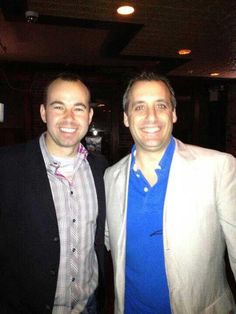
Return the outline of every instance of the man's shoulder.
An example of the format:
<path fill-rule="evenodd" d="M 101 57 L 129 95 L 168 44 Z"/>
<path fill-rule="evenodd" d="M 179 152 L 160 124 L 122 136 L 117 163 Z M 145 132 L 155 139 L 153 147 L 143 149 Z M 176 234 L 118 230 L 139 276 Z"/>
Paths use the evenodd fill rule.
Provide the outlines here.
<path fill-rule="evenodd" d="M 34 139 L 27 142 L 15 144 L 13 145 L 4 146 L 0 147 L 0 160 L 4 160 L 7 159 L 7 160 L 20 158 L 25 156 L 26 153 L 32 154 L 33 153 L 39 149 L 39 141 L 38 139 Z"/>
<path fill-rule="evenodd" d="M 218 156 L 220 158 L 228 157 L 231 158 L 235 158 L 231 154 L 217 150 L 209 148 L 199 146 L 195 145 L 189 144 L 184 143 L 177 139 L 175 139 L 176 143 L 177 151 L 178 153 L 187 152 L 188 152 L 194 156 L 199 157 L 201 156 L 204 157 L 214 158 Z"/>
<path fill-rule="evenodd" d="M 228 164 L 230 168 L 231 167 L 235 168 L 236 162 L 236 160 L 234 156 L 228 153 L 216 150 L 190 144 L 186 144 L 182 142 L 179 140 L 175 139 L 176 143 L 176 156 L 183 158 L 184 160 L 191 161 L 196 161 L 200 164 L 210 165 L 208 166 L 211 167 L 222 167 L 223 164 Z"/>

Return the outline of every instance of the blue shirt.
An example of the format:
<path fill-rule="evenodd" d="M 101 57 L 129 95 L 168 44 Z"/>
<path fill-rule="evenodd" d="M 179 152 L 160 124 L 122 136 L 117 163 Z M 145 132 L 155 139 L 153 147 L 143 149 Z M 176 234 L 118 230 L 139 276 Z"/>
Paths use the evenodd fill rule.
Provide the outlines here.
<path fill-rule="evenodd" d="M 175 140 L 172 138 L 159 164 L 156 169 L 157 181 L 155 185 L 151 187 L 148 182 L 142 174 L 140 170 L 137 170 L 135 162 L 135 146 L 133 147 L 130 173 L 128 197 L 127 224 L 126 257 L 126 272 L 125 295 L 125 314 L 166 314 L 171 313 L 168 288 L 164 260 L 163 237 L 163 209 L 170 167 L 175 147 Z"/>

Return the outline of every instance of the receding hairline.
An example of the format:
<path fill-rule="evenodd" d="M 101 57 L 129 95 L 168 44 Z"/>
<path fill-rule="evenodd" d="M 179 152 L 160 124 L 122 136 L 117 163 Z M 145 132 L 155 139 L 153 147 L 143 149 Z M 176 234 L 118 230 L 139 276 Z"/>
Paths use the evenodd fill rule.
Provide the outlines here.
<path fill-rule="evenodd" d="M 74 80 L 64 79 L 61 77 L 57 77 L 48 84 L 45 89 L 44 98 L 44 104 L 47 105 L 47 102 L 48 94 L 51 88 L 53 88 L 53 86 L 60 82 L 65 83 L 72 83 L 80 85 L 87 93 L 88 97 L 88 103 L 90 108 L 91 96 L 91 94 L 89 89 L 83 82 L 80 78 L 78 78 Z"/>
<path fill-rule="evenodd" d="M 173 101 L 173 97 L 175 98 L 174 94 L 172 94 L 173 89 L 172 87 L 167 80 L 163 80 L 161 76 L 160 80 L 159 78 L 147 79 L 140 79 L 133 81 L 131 79 L 131 84 L 129 84 L 126 90 L 124 95 L 126 107 L 123 106 L 124 111 L 127 112 L 130 100 L 130 97 L 133 91 L 136 86 L 137 85 L 141 83 L 158 83 L 164 86 L 168 92 L 172 108 L 175 109 L 176 105 L 176 101 L 174 98 L 174 104 Z"/>

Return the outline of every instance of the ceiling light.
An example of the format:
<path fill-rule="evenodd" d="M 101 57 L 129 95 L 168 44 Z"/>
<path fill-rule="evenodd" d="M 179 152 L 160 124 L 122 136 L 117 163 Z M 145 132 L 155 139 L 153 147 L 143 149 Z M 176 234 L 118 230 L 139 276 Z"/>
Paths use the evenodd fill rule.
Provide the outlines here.
<path fill-rule="evenodd" d="M 122 15 L 129 15 L 133 13 L 134 12 L 134 8 L 131 6 L 120 6 L 117 10 L 118 13 Z"/>
<path fill-rule="evenodd" d="M 94 130 L 92 132 L 93 135 L 96 136 L 98 135 L 98 131 L 94 128 Z"/>
<path fill-rule="evenodd" d="M 178 54 L 181 55 L 187 55 L 191 53 L 191 50 L 189 49 L 180 49 L 179 51 L 178 49 Z"/>
<path fill-rule="evenodd" d="M 212 77 L 216 76 L 219 76 L 221 74 L 218 72 L 214 72 L 209 74 L 211 75 L 209 76 L 214 76 Z"/>

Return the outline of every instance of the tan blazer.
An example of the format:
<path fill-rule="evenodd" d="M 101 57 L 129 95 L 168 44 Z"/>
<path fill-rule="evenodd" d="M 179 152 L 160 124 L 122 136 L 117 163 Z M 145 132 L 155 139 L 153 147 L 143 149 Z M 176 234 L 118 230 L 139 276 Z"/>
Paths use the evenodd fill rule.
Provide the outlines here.
<path fill-rule="evenodd" d="M 236 279 L 236 159 L 232 156 L 224 153 L 184 144 L 175 138 L 176 146 L 171 166 L 164 207 L 163 230 L 165 260 L 172 312 L 178 314 L 223 314 L 236 313 L 236 307 L 226 279 L 224 262 L 225 242 L 227 245 L 231 266 Z M 122 314 L 124 310 L 125 264 L 126 230 L 127 195 L 129 177 L 130 155 L 125 157 L 113 166 L 107 169 L 105 175 L 105 183 L 107 203 L 107 219 L 106 244 L 111 250 L 114 268 L 115 296 L 115 314 Z"/>

